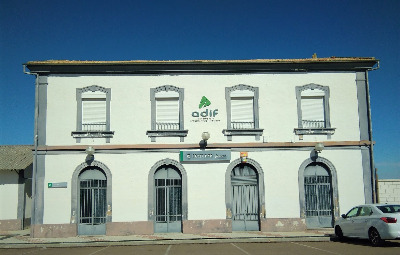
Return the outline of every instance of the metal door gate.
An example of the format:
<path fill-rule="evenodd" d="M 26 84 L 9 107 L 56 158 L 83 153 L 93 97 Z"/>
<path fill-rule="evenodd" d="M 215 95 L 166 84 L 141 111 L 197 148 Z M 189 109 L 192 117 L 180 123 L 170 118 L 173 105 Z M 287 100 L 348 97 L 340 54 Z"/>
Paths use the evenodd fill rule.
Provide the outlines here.
<path fill-rule="evenodd" d="M 182 182 L 181 177 L 178 172 L 174 169 L 170 168 L 160 168 L 155 174 L 155 200 L 156 204 L 155 227 L 155 232 L 182 232 Z"/>
<path fill-rule="evenodd" d="M 307 227 L 312 228 L 328 227 L 332 227 L 333 221 L 332 193 L 331 182 L 331 177 L 329 173 L 323 166 L 319 165 L 308 165 L 305 171 L 304 183 L 305 193 L 306 217 L 306 223 Z"/>
<path fill-rule="evenodd" d="M 246 164 L 240 164 L 233 169 L 231 173 L 231 183 L 232 191 L 231 189 L 232 205 L 232 229 L 235 231 L 252 231 L 250 230 L 259 231 L 259 205 L 258 182 L 258 176 L 256 171 L 250 165 Z"/>
<path fill-rule="evenodd" d="M 92 170 L 87 170 L 79 176 L 80 190 L 80 200 L 79 198 L 80 209 L 78 229 L 78 235 L 105 235 L 106 231 L 106 209 L 107 203 L 106 199 L 107 187 L 107 181 L 103 173 L 98 170 L 94 169 Z"/>

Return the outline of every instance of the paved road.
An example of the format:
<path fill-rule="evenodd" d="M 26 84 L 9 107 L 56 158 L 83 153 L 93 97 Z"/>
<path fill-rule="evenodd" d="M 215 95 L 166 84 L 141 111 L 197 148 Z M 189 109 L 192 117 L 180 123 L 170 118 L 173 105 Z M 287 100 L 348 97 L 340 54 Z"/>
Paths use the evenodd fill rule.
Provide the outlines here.
<path fill-rule="evenodd" d="M 222 255 L 261 255 L 271 254 L 322 255 L 330 255 L 334 254 L 338 255 L 371 254 L 377 255 L 384 254 L 400 254 L 400 240 L 387 242 L 383 247 L 371 247 L 367 241 L 357 240 L 347 240 L 344 242 L 295 242 L 273 243 L 235 243 L 213 244 L 190 244 L 168 245 L 121 246 L 93 247 L 57 248 L 42 248 L 20 249 L 0 249 L 0 255 L 46 255 L 50 254 L 63 255 L 71 254 L 76 255 L 104 255 L 108 254 L 117 255 L 123 254 L 158 255 L 193 255 L 202 254 L 211 255 L 215 254 Z"/>

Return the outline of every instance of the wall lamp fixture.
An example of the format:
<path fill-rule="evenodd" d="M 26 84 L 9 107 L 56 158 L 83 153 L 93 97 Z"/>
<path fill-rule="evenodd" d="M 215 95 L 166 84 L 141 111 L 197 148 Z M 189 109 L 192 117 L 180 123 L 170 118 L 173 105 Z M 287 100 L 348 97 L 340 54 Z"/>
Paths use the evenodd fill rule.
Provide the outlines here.
<path fill-rule="evenodd" d="M 94 156 L 95 150 L 92 146 L 89 146 L 85 151 L 87 155 L 87 156 L 86 160 L 88 161 L 92 161 L 94 160 Z"/>
<path fill-rule="evenodd" d="M 321 153 L 324 148 L 324 147 L 323 143 L 316 143 L 315 148 L 314 146 L 314 150 L 318 153 Z"/>
<path fill-rule="evenodd" d="M 210 137 L 210 134 L 207 132 L 203 132 L 201 136 L 202 138 L 202 139 L 199 144 L 201 149 L 205 149 L 207 145 L 207 141 Z"/>

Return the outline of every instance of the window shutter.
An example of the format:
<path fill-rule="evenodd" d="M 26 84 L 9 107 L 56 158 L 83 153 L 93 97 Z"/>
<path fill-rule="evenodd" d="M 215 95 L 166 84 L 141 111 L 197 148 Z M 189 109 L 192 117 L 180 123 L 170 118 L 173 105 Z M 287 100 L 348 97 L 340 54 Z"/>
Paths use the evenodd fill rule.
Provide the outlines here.
<path fill-rule="evenodd" d="M 253 97 L 249 98 L 249 97 L 244 98 L 244 97 L 240 98 L 231 98 L 231 116 L 232 128 L 234 128 L 235 122 L 243 123 L 237 128 L 254 128 L 254 108 Z"/>
<path fill-rule="evenodd" d="M 324 101 L 325 91 L 318 89 L 308 89 L 301 92 L 301 100 L 302 122 L 303 128 L 325 128 L 325 116 Z"/>
<path fill-rule="evenodd" d="M 323 90 L 317 89 L 308 89 L 301 92 L 301 94 L 302 97 L 321 97 L 325 96 L 325 92 Z"/>
<path fill-rule="evenodd" d="M 303 97 L 305 98 L 301 98 L 301 105 L 302 115 L 303 127 L 306 128 L 312 127 L 319 128 L 324 127 L 324 123 L 325 119 L 324 114 L 324 99 L 321 97 Z"/>
<path fill-rule="evenodd" d="M 246 89 L 244 90 L 236 90 L 232 91 L 230 95 L 232 97 L 230 98 L 246 97 L 251 98 L 249 97 L 254 97 L 254 92 L 250 90 L 246 90 Z"/>
<path fill-rule="evenodd" d="M 104 99 L 83 99 L 82 102 L 82 124 L 105 124 L 106 122 L 106 100 Z"/>
<path fill-rule="evenodd" d="M 156 103 L 156 122 L 159 123 L 179 123 L 179 100 L 176 98 L 157 98 Z"/>
<path fill-rule="evenodd" d="M 106 93 L 105 93 L 101 91 L 87 91 L 83 93 L 82 94 L 82 99 L 106 99 Z"/>
<path fill-rule="evenodd" d="M 160 91 L 155 94 L 156 108 L 156 130 L 180 130 L 179 107 L 179 92 L 170 90 L 168 91 Z"/>

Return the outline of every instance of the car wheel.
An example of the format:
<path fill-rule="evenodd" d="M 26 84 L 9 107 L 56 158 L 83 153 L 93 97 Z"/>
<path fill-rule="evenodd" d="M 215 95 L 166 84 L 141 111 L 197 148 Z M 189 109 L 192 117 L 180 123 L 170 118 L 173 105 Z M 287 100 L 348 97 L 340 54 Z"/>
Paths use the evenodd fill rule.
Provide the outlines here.
<path fill-rule="evenodd" d="M 338 226 L 336 226 L 335 229 L 335 234 L 339 240 L 342 240 L 344 236 L 343 237 L 343 233 L 340 227 Z"/>
<path fill-rule="evenodd" d="M 369 231 L 368 236 L 369 236 L 369 240 L 373 246 L 380 246 L 383 242 L 383 240 L 381 238 L 379 233 L 375 228 L 371 228 Z"/>

